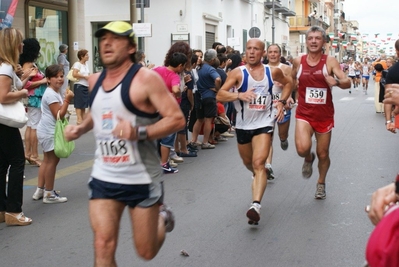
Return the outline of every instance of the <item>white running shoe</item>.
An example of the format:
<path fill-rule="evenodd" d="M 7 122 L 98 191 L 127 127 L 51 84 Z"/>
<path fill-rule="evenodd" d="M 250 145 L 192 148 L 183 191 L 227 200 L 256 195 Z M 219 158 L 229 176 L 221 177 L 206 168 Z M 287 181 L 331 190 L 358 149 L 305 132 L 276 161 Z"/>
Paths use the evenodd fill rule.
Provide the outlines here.
<path fill-rule="evenodd" d="M 43 198 L 44 193 L 44 189 L 40 188 L 37 188 L 35 192 L 32 197 L 33 200 L 39 200 Z"/>
<path fill-rule="evenodd" d="M 246 214 L 246 215 L 248 219 L 248 224 L 253 225 L 258 225 L 258 223 L 260 219 L 260 213 L 261 205 L 257 203 L 251 203 L 251 205 Z"/>
<path fill-rule="evenodd" d="M 52 193 L 46 193 L 46 194 L 43 198 L 43 203 L 49 204 L 62 203 L 67 202 L 67 198 L 66 197 L 62 197 L 58 195 L 58 193 L 54 190 L 53 189 Z"/>

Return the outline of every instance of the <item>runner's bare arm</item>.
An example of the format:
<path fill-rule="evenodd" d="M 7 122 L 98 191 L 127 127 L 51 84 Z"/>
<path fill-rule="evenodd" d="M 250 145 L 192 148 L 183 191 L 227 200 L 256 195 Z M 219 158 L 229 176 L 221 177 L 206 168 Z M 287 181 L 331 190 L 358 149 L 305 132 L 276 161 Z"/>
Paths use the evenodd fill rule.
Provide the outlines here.
<path fill-rule="evenodd" d="M 293 84 L 292 86 L 292 77 L 284 74 L 282 70 L 278 68 L 273 68 L 272 70 L 272 74 L 273 80 L 278 82 L 282 84 L 283 86 L 282 94 L 281 95 L 281 99 L 286 100 L 291 96 Z"/>
<path fill-rule="evenodd" d="M 328 76 L 327 75 L 326 80 L 328 84 L 329 82 L 330 86 L 336 86 L 342 89 L 350 89 L 351 87 L 351 82 L 350 78 L 346 77 L 346 75 L 341 69 L 337 60 L 333 57 L 328 56 L 330 57 L 327 58 L 327 63 L 328 73 L 335 75 L 336 79 L 332 76 Z"/>
<path fill-rule="evenodd" d="M 234 101 L 238 99 L 240 93 L 234 92 L 229 92 L 230 89 L 234 87 L 239 85 L 241 81 L 241 71 L 237 68 L 231 71 L 227 77 L 226 81 L 225 82 L 218 92 L 216 96 L 216 100 L 218 101 L 225 102 L 230 102 Z"/>
<path fill-rule="evenodd" d="M 137 92 L 140 100 L 146 104 L 140 107 L 151 110 L 158 111 L 162 118 L 157 122 L 155 124 L 146 126 L 147 130 L 147 135 L 149 140 L 155 140 L 168 135 L 181 129 L 184 128 L 185 122 L 184 116 L 176 100 L 168 90 L 165 85 L 164 82 L 158 74 L 148 69 L 142 69 L 137 75 L 137 80 L 132 83 L 130 90 L 130 96 L 133 102 L 132 96 L 137 96 Z"/>

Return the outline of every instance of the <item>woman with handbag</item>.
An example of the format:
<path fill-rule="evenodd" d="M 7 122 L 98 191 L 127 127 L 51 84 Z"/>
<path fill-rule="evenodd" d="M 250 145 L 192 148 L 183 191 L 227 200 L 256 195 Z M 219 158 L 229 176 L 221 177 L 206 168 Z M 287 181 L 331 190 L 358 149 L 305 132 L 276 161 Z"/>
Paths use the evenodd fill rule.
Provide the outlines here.
<path fill-rule="evenodd" d="M 89 57 L 88 50 L 80 49 L 77 54 L 79 61 L 74 63 L 72 67 L 73 73 L 73 77 L 79 80 L 74 84 L 74 92 L 75 96 L 74 101 L 74 106 L 76 111 L 77 119 L 78 126 L 82 121 L 84 117 L 86 112 L 86 108 L 88 108 L 88 101 L 89 97 L 88 90 L 88 82 L 87 80 L 89 76 L 89 69 L 87 63 Z"/>
<path fill-rule="evenodd" d="M 25 159 L 32 165 L 40 167 L 41 163 L 38 154 L 38 143 L 36 130 L 41 117 L 41 100 L 45 90 L 47 81 L 42 72 L 38 68 L 35 62 L 39 56 L 41 47 L 37 39 L 33 38 L 28 38 L 23 41 L 24 45 L 23 52 L 20 57 L 20 63 L 24 72 L 32 71 L 31 72 L 30 80 L 26 84 L 24 88 L 28 89 L 29 94 L 28 99 L 27 109 L 28 121 L 25 133 Z"/>
<path fill-rule="evenodd" d="M 23 181 L 25 160 L 23 143 L 19 129 L 0 123 L 0 223 L 5 221 L 7 225 L 18 225 L 22 226 L 31 224 L 32 220 L 24 215 L 22 211 L 23 193 Z M 12 87 L 22 88 L 22 84 L 15 72 L 17 68 L 20 53 L 22 52 L 23 43 L 22 42 L 23 38 L 21 32 L 13 28 L 0 29 L 0 104 L 5 106 L 16 102 L 28 96 L 28 91 L 24 89 L 17 91 L 12 91 Z M 6 186 L 6 180 L 8 170 L 8 186 Z"/>
<path fill-rule="evenodd" d="M 36 200 L 43 198 L 43 203 L 49 204 L 66 202 L 68 198 L 59 196 L 57 192 L 54 189 L 54 185 L 56 169 L 60 159 L 54 152 L 54 135 L 57 116 L 63 119 L 67 113 L 69 104 L 75 94 L 71 90 L 67 90 L 65 94 L 65 99 L 62 98 L 60 91 L 64 82 L 64 71 L 62 65 L 55 64 L 46 68 L 45 74 L 49 84 L 42 98 L 42 117 L 39 123 L 37 131 L 38 138 L 43 150 L 44 156 L 42 165 L 39 170 L 38 182 L 38 186 L 32 198 Z"/>

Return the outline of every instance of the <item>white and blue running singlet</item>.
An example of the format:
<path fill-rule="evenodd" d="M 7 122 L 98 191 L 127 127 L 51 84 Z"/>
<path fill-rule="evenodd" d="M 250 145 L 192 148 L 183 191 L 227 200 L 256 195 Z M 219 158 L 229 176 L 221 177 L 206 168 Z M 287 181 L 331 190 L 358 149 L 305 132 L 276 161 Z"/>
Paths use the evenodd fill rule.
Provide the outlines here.
<path fill-rule="evenodd" d="M 271 76 L 271 70 L 269 66 L 264 65 L 265 74 L 263 79 L 259 81 L 254 80 L 252 76 L 249 73 L 245 66 L 239 66 L 242 74 L 242 82 L 238 87 L 233 90 L 236 92 L 243 93 L 255 87 L 254 93 L 256 94 L 256 98 L 249 102 L 245 102 L 237 99 L 234 103 L 237 112 L 236 119 L 236 129 L 251 130 L 267 127 L 273 127 L 274 123 L 274 118 L 272 110 L 272 92 L 273 82 Z"/>

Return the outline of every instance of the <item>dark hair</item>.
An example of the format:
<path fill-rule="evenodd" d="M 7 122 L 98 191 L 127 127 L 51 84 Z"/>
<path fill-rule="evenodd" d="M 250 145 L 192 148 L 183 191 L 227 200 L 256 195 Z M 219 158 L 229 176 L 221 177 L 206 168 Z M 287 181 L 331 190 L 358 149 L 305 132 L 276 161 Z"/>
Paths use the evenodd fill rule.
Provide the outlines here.
<path fill-rule="evenodd" d="M 222 53 L 226 53 L 226 47 L 222 45 L 217 45 L 215 50 L 216 50 L 218 54 Z"/>
<path fill-rule="evenodd" d="M 232 70 L 233 69 L 239 66 L 240 66 L 242 60 L 240 54 L 231 54 L 230 58 L 232 62 L 230 66 L 228 68 Z"/>
<path fill-rule="evenodd" d="M 23 51 L 20 57 L 19 61 L 21 66 L 28 62 L 31 63 L 32 61 L 32 63 L 36 61 L 40 54 L 40 45 L 37 39 L 35 38 L 28 38 L 24 40 L 23 41 L 24 45 L 23 47 Z"/>
<path fill-rule="evenodd" d="M 222 43 L 218 42 L 214 42 L 212 45 L 212 49 L 215 49 L 218 45 L 222 45 Z"/>
<path fill-rule="evenodd" d="M 174 53 L 170 59 L 170 63 L 169 66 L 171 66 L 175 68 L 182 64 L 183 65 L 185 65 L 187 61 L 187 56 L 185 54 L 178 52 Z"/>
<path fill-rule="evenodd" d="M 220 64 L 220 65 L 227 61 L 227 59 L 228 59 L 226 54 L 222 53 L 219 53 L 217 56 L 219 60 Z"/>
<path fill-rule="evenodd" d="M 171 46 L 167 53 L 165 57 L 164 64 L 166 67 L 170 65 L 171 59 L 174 53 L 178 52 L 181 53 L 185 54 L 187 58 L 191 57 L 191 55 L 192 51 L 188 43 L 182 41 L 178 41 Z"/>
<path fill-rule="evenodd" d="M 80 61 L 88 52 L 88 50 L 84 49 L 82 49 L 78 51 L 77 56 Z"/>
<path fill-rule="evenodd" d="M 374 69 L 379 72 L 383 71 L 383 67 L 382 64 L 378 63 L 374 66 Z"/>
<path fill-rule="evenodd" d="M 64 71 L 63 66 L 58 64 L 54 64 L 49 66 L 45 69 L 45 74 L 46 78 L 51 78 L 56 77 L 61 71 L 64 75 L 65 74 Z"/>
<path fill-rule="evenodd" d="M 198 59 L 198 57 L 194 52 L 191 57 L 191 63 L 192 65 L 197 63 Z"/>
<path fill-rule="evenodd" d="M 219 68 L 220 64 L 220 62 L 218 58 L 215 58 L 210 65 L 214 68 L 216 69 Z"/>

